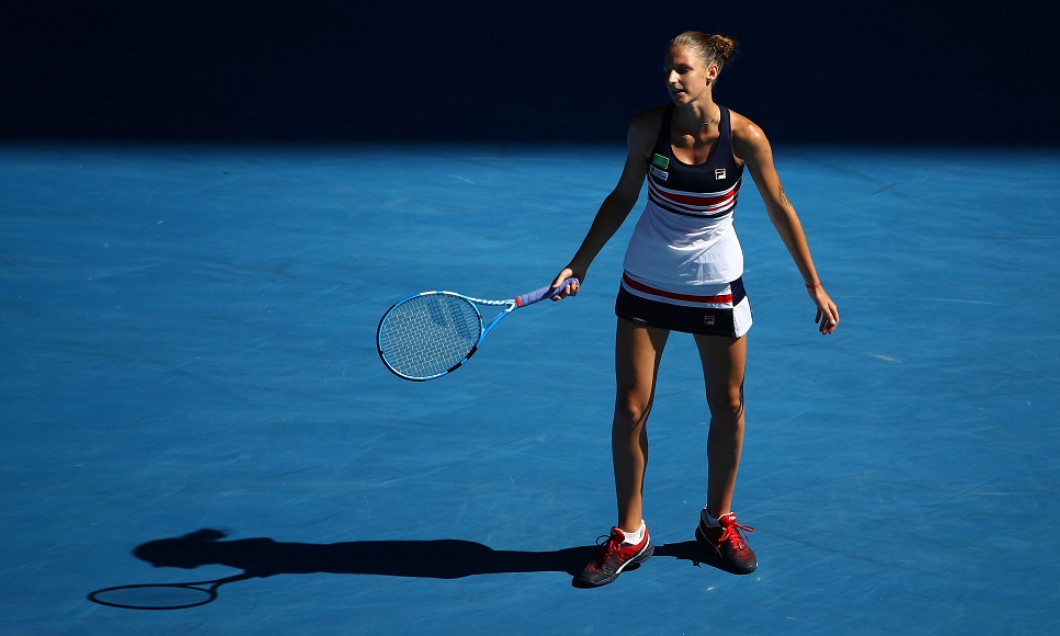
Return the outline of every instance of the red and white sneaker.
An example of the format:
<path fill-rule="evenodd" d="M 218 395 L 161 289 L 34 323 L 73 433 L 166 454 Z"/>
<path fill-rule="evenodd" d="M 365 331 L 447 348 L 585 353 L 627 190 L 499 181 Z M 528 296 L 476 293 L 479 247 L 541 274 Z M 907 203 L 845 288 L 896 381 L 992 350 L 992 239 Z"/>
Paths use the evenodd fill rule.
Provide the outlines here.
<path fill-rule="evenodd" d="M 746 541 L 746 533 L 754 532 L 754 528 L 736 523 L 736 514 L 731 512 L 720 517 L 718 526 L 709 525 L 705 509 L 700 517 L 700 522 L 695 534 L 698 543 L 703 546 L 706 558 L 705 563 L 734 574 L 749 574 L 757 569 L 758 563 L 755 554 Z"/>
<path fill-rule="evenodd" d="M 575 577 L 573 582 L 576 587 L 599 587 L 613 582 L 623 571 L 633 568 L 652 556 L 654 550 L 646 526 L 643 539 L 637 544 L 625 543 L 626 534 L 616 526 L 607 537 L 599 537 L 607 540 L 601 544 L 601 549 L 597 557 L 587 565 L 581 573 Z"/>

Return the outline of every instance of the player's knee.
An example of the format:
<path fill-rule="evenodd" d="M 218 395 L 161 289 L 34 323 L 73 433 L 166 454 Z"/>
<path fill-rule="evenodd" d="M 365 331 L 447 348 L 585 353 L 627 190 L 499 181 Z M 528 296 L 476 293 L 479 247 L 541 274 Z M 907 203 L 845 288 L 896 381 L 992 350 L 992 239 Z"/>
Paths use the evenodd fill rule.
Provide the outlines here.
<path fill-rule="evenodd" d="M 724 390 L 712 391 L 707 393 L 707 400 L 709 408 L 713 416 L 719 416 L 733 418 L 739 418 L 744 413 L 744 403 L 743 386 L 737 387 L 729 387 Z"/>
<path fill-rule="evenodd" d="M 651 405 L 650 400 L 644 400 L 634 396 L 624 395 L 620 395 L 616 401 L 615 414 L 615 423 L 616 427 L 638 428 L 643 426 L 646 422 L 651 409 Z"/>

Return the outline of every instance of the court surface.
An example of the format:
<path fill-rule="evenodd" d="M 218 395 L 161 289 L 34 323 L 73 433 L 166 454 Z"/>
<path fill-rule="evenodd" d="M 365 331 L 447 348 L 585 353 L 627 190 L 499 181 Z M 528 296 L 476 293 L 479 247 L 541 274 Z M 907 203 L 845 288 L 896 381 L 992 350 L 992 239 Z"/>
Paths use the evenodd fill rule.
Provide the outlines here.
<path fill-rule="evenodd" d="M 778 169 L 807 229 L 819 270 L 843 317 L 838 333 L 824 338 L 814 330 L 812 305 L 749 180 L 737 214 L 755 323 L 749 337 L 748 432 L 735 506 L 762 564 L 755 574 L 740 578 L 696 563 L 692 534 L 704 500 L 707 411 L 692 341 L 675 335 L 666 352 L 653 419 L 645 511 L 657 556 L 602 590 L 575 590 L 570 582 L 615 520 L 609 447 L 614 294 L 632 218 L 598 259 L 578 299 L 532 306 L 507 318 L 466 368 L 431 383 L 405 383 L 384 370 L 374 348 L 376 320 L 390 304 L 411 292 L 439 288 L 504 299 L 547 283 L 570 257 L 622 167 L 619 147 L 402 146 L 8 146 L 0 148 L 0 399 L 4 405 L 0 433 L 0 631 L 6 634 L 713 633 L 1055 633 L 1060 627 L 1060 464 L 1057 426 L 1060 299 L 1059 153 L 1040 149 L 776 147 Z M 211 603 L 172 612 L 98 605 L 88 595 L 112 586 L 213 580 L 245 573 L 248 578 L 223 584 Z"/>

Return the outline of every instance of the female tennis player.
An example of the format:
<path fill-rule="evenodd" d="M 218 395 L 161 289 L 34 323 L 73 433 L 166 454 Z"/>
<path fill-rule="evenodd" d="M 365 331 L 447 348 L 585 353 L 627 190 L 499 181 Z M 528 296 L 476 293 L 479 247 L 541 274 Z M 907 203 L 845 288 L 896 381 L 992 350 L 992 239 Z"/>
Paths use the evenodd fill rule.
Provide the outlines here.
<path fill-rule="evenodd" d="M 707 441 L 708 469 L 707 499 L 695 534 L 706 562 L 732 573 L 747 574 L 757 569 L 757 559 L 745 536 L 754 528 L 739 524 L 731 508 L 744 435 L 744 379 L 751 311 L 742 280 L 744 258 L 732 221 L 745 167 L 749 171 L 771 219 L 804 280 L 822 334 L 831 334 L 839 324 L 839 312 L 818 277 L 801 223 L 783 188 L 773 163 L 771 147 L 763 131 L 749 119 L 714 102 L 713 87 L 719 75 L 736 50 L 736 43 L 728 37 L 689 31 L 676 36 L 665 49 L 665 81 L 672 103 L 640 113 L 633 119 L 627 134 L 628 155 L 617 186 L 603 201 L 576 255 L 554 280 L 553 287 L 564 287 L 555 299 L 578 294 L 579 283 L 563 284 L 572 276 L 583 282 L 592 261 L 629 215 L 647 177 L 649 198 L 628 245 L 615 310 L 618 317 L 615 361 L 617 386 L 611 442 L 619 519 L 597 556 L 574 581 L 579 586 L 600 586 L 614 581 L 623 571 L 649 558 L 654 550 L 643 517 L 643 484 L 648 455 L 646 425 L 653 403 L 660 360 L 670 331 L 692 333 L 700 354 L 711 418 Z"/>

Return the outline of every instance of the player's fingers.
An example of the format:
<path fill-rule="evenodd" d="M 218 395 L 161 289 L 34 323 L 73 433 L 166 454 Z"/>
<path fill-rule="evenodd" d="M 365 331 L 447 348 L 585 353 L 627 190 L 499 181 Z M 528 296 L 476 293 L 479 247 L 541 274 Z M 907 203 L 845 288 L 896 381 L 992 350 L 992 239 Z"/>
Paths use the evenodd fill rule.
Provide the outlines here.
<path fill-rule="evenodd" d="M 572 282 L 563 286 L 559 293 L 552 297 L 552 301 L 558 301 L 565 297 L 577 295 L 580 287 L 577 282 Z"/>
<path fill-rule="evenodd" d="M 835 331 L 839 321 L 839 317 L 837 309 L 833 305 L 826 308 L 818 309 L 815 322 L 819 323 L 819 329 L 822 334 L 829 334 Z"/>
<path fill-rule="evenodd" d="M 569 268 L 563 268 L 554 279 L 550 287 L 554 289 L 561 286 L 565 281 L 573 276 L 573 271 Z"/>
<path fill-rule="evenodd" d="M 569 268 L 564 268 L 557 276 L 551 285 L 552 289 L 563 287 L 556 295 L 552 297 L 552 300 L 557 301 L 565 297 L 577 295 L 580 285 L 578 279 L 574 276 L 573 271 Z"/>

